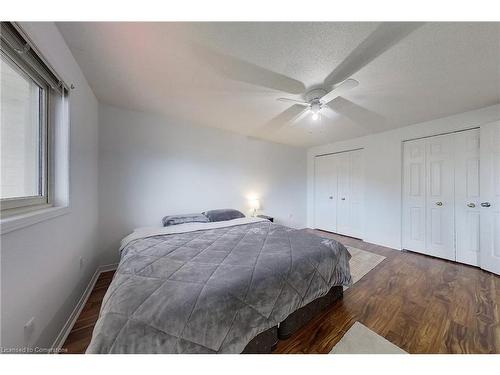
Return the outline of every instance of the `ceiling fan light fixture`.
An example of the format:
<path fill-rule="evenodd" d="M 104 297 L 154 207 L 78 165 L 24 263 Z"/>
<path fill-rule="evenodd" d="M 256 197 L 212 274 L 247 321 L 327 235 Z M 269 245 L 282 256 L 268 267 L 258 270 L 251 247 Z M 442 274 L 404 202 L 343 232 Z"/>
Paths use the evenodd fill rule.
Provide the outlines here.
<path fill-rule="evenodd" d="M 312 113 L 312 119 L 315 121 L 319 119 L 319 113 L 321 109 L 321 103 L 320 105 L 319 101 L 313 101 L 315 102 L 311 103 L 311 107 L 310 109 Z"/>
<path fill-rule="evenodd" d="M 333 89 L 328 92 L 320 87 L 309 91 L 304 96 L 307 101 L 303 101 L 289 98 L 278 98 L 278 101 L 294 103 L 294 105 L 299 105 L 305 107 L 303 111 L 292 120 L 292 123 L 297 123 L 310 114 L 313 121 L 317 121 L 320 120 L 320 112 L 324 112 L 323 108 L 330 102 L 336 98 L 341 96 L 344 92 L 357 86 L 359 82 L 351 78 L 349 78 L 333 87 Z"/>

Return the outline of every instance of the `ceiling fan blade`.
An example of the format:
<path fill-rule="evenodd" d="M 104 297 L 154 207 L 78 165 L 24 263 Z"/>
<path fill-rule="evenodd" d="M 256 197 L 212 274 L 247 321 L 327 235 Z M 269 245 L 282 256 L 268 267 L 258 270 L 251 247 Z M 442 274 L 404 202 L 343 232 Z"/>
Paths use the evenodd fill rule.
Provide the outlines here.
<path fill-rule="evenodd" d="M 292 126 L 296 125 L 307 116 L 311 113 L 310 112 L 308 108 L 304 109 L 303 109 L 301 113 L 300 113 L 288 123 Z"/>
<path fill-rule="evenodd" d="M 357 86 L 358 86 L 359 82 L 353 79 L 348 79 L 333 88 L 334 89 L 329 92 L 319 99 L 322 104 L 326 104 L 328 103 L 334 99 L 342 95 L 347 91 Z"/>
<path fill-rule="evenodd" d="M 280 129 L 287 124 L 294 120 L 304 109 L 302 105 L 295 104 L 288 108 L 254 131 L 251 135 L 259 137 L 258 136 L 274 132 Z"/>
<path fill-rule="evenodd" d="M 325 106 L 321 111 L 321 115 L 331 120 L 335 120 L 339 119 L 341 115 L 338 113 L 337 113 L 328 106 Z"/>
<path fill-rule="evenodd" d="M 324 81 L 324 86 L 331 86 L 348 78 L 354 74 L 376 58 L 406 37 L 415 30 L 422 26 L 424 22 L 387 22 L 381 24 L 358 46 L 345 58 L 343 62 L 339 65 L 328 75 Z"/>
<path fill-rule="evenodd" d="M 332 129 L 335 129 L 335 131 L 344 131 L 351 135 L 353 138 L 362 136 L 367 134 L 367 128 L 355 122 L 349 118 L 345 117 L 345 115 L 332 109 L 330 105 L 326 105 L 321 111 L 322 115 L 332 121 L 334 121 L 334 126 L 331 126 Z M 336 101 L 336 99 L 330 103 L 330 104 Z"/>
<path fill-rule="evenodd" d="M 299 81 L 284 75 L 264 68 L 259 66 L 219 52 L 197 43 L 192 43 L 193 50 L 196 56 L 201 60 L 208 63 L 215 71 L 226 78 L 272 89 L 293 94 L 302 94 L 305 90 L 305 85 Z"/>
<path fill-rule="evenodd" d="M 381 131 L 387 129 L 387 120 L 381 115 L 352 102 L 342 97 L 337 97 L 326 106 L 325 109 L 333 110 L 334 112 L 347 118 L 365 129 L 369 128 L 372 131 Z"/>
<path fill-rule="evenodd" d="M 290 102 L 296 104 L 298 104 L 302 106 L 308 107 L 309 105 L 309 103 L 302 101 L 297 100 L 288 98 L 279 98 L 276 100 L 284 102 Z"/>

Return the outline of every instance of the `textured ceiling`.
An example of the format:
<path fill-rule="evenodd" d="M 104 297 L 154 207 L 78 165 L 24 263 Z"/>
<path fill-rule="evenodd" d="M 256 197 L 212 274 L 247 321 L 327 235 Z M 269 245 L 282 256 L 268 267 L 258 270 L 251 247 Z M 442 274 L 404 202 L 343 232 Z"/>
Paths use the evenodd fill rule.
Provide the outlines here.
<path fill-rule="evenodd" d="M 57 23 L 57 25 L 99 100 L 120 107 L 162 114 L 183 123 L 221 128 L 256 137 L 298 146 L 309 146 L 356 137 L 483 107 L 500 102 L 500 23 L 437 23 L 415 24 L 344 23 L 82 23 Z M 303 93 L 314 87 L 323 87 L 330 90 L 334 84 L 350 76 L 360 82 L 358 86 L 330 103 L 330 116 L 315 122 L 308 116 L 292 126 L 286 123 L 301 109 L 276 100 L 279 96 L 303 100 Z"/>

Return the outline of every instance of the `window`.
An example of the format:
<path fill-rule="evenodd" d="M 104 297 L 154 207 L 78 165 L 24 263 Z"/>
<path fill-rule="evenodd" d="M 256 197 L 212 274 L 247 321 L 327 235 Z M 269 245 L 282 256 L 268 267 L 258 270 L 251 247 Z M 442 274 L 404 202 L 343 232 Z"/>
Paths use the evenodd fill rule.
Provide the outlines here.
<path fill-rule="evenodd" d="M 54 157 L 57 142 L 55 132 L 60 133 L 60 122 L 65 119 L 67 90 L 65 85 L 54 73 L 32 44 L 15 24 L 1 21 L 0 92 L 0 198 L 2 218 L 51 206 L 54 200 L 54 191 L 57 183 L 54 171 L 60 169 Z"/>
<path fill-rule="evenodd" d="M 1 137 L 0 166 L 1 174 L 0 197 L 2 201 L 2 208 L 10 208 L 48 203 L 47 194 L 47 161 L 46 138 L 47 134 L 46 85 L 36 81 L 15 64 L 6 54 L 2 53 L 0 70 L 1 82 L 1 93 L 0 102 L 1 108 L 0 131 Z"/>

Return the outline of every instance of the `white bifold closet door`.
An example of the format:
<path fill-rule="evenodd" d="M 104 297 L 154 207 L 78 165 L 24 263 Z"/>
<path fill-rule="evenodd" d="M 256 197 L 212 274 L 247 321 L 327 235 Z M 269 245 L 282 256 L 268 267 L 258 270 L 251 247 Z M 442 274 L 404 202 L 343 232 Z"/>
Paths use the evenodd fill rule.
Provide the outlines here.
<path fill-rule="evenodd" d="M 403 157 L 404 161 L 403 190 L 403 248 L 410 250 L 421 251 L 425 251 L 426 247 L 426 148 L 427 144 L 426 140 L 417 140 L 404 143 L 404 153 Z"/>
<path fill-rule="evenodd" d="M 474 265 L 479 265 L 480 243 L 480 135 L 479 130 L 473 130 L 456 133 L 454 136 L 455 142 L 455 227 L 456 249 L 456 261 L 467 264 Z"/>
<path fill-rule="evenodd" d="M 481 234 L 480 241 L 481 245 L 480 260 L 480 267 L 500 275 L 500 122 L 493 123 L 481 126 L 481 149 L 480 153 L 481 159 L 481 205 L 480 209 L 481 227 Z"/>
<path fill-rule="evenodd" d="M 363 149 L 315 157 L 315 171 L 314 224 L 315 228 L 358 238 L 362 238 L 363 220 L 362 222 L 363 199 Z"/>
<path fill-rule="evenodd" d="M 339 189 L 340 202 L 347 202 L 347 212 L 344 210 L 344 215 L 340 215 L 337 217 L 338 225 L 337 229 L 338 233 L 358 238 L 363 238 L 363 211 L 364 207 L 363 203 L 364 193 L 363 165 L 363 150 L 358 150 L 345 153 L 343 160 L 346 165 L 348 164 L 348 177 L 343 178 L 348 181 L 349 187 L 345 195 L 340 195 L 340 190 Z M 347 170 L 345 167 L 343 171 Z"/>
<path fill-rule="evenodd" d="M 454 164 L 453 155 L 454 151 L 453 138 L 449 136 L 438 136 L 430 138 L 404 142 L 404 156 L 403 247 L 407 249 L 446 259 L 455 260 L 454 237 Z"/>
<path fill-rule="evenodd" d="M 437 136 L 427 139 L 426 182 L 427 186 L 426 213 L 426 224 L 427 228 L 426 243 L 425 253 L 446 259 L 455 260 L 454 239 L 455 234 L 454 227 L 454 144 L 452 136 Z"/>
<path fill-rule="evenodd" d="M 322 229 L 328 231 L 335 232 L 337 227 L 336 217 L 333 213 L 337 212 L 337 162 L 334 155 L 325 155 L 327 156 L 315 157 L 315 183 L 314 188 L 315 210 L 315 228 Z"/>
<path fill-rule="evenodd" d="M 403 232 L 403 248 L 483 268 L 500 274 L 500 122 L 491 124 L 481 126 L 481 130 L 476 129 L 412 141 L 404 142 Z"/>

